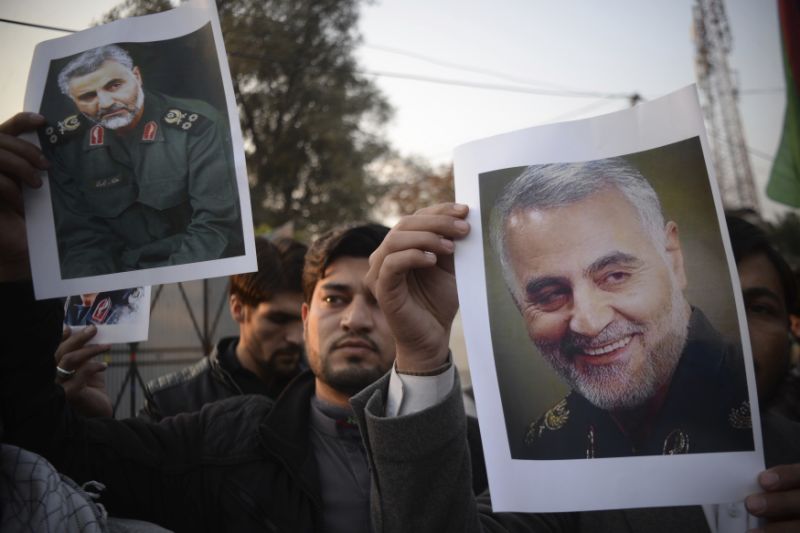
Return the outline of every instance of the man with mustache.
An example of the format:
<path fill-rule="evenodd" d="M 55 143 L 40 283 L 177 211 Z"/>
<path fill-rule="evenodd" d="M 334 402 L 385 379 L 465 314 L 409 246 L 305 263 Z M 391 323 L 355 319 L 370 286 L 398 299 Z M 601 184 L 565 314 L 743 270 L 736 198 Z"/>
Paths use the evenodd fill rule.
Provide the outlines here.
<path fill-rule="evenodd" d="M 395 341 L 385 315 L 370 291 L 364 277 L 369 269 L 369 258 L 387 234 L 388 228 L 372 225 L 338 228 L 320 237 L 309 249 L 304 267 L 302 319 L 310 370 L 292 381 L 274 403 L 261 395 L 242 395 L 205 405 L 199 412 L 164 418 L 158 425 L 139 419 L 82 418 L 67 406 L 61 386 L 54 384 L 55 364 L 53 354 L 61 337 L 63 306 L 58 300 L 34 301 L 21 205 L 21 186 L 41 187 L 38 171 L 50 165 L 36 147 L 16 137 L 43 124 L 43 116 L 21 113 L 0 126 L 0 215 L 5 231 L 0 232 L 0 293 L 18 305 L 17 312 L 1 325 L 7 343 L 0 355 L 0 407 L 3 441 L 46 457 L 59 471 L 81 483 L 94 479 L 103 482 L 102 503 L 111 514 L 155 522 L 175 531 L 214 531 L 370 532 L 370 514 L 379 504 L 377 497 L 382 489 L 372 482 L 363 440 L 348 403 L 350 396 L 390 369 L 395 359 Z M 470 491 L 482 492 L 487 484 L 481 456 L 468 454 L 466 466 L 477 467 Z M 412 408 L 424 399 L 406 393 L 401 404 Z M 476 432 L 471 434 L 475 454 L 482 454 Z M 73 361 L 78 367 L 91 358 L 91 351 Z"/>
<path fill-rule="evenodd" d="M 677 224 L 664 219 L 657 194 L 637 169 L 621 157 L 578 163 L 540 165 L 529 167 L 503 190 L 492 214 L 491 239 L 500 261 L 508 288 L 537 349 L 573 391 L 529 426 L 521 459 L 564 459 L 734 451 L 754 449 L 741 350 L 724 342 L 699 309 L 691 307 L 683 293 L 687 283 Z"/>
<path fill-rule="evenodd" d="M 244 254 L 241 220 L 227 120 L 215 109 L 203 101 L 172 97 L 144 88 L 143 74 L 126 51 L 115 44 L 89 50 L 72 59 L 58 74 L 59 89 L 75 106 L 78 113 L 51 122 L 39 132 L 41 144 L 52 163 L 50 179 L 61 275 L 65 279 L 231 257 Z"/>
<path fill-rule="evenodd" d="M 232 317 L 239 327 L 239 337 L 222 337 L 212 353 L 191 366 L 181 370 L 158 378 L 148 383 L 145 392 L 146 402 L 141 415 L 155 421 L 180 413 L 197 411 L 207 403 L 242 394 L 260 394 L 274 400 L 289 382 L 302 371 L 303 337 L 300 311 L 303 300 L 301 282 L 306 246 L 286 237 L 274 243 L 264 238 L 256 238 L 256 254 L 259 271 L 231 276 L 229 284 L 229 309 Z"/>

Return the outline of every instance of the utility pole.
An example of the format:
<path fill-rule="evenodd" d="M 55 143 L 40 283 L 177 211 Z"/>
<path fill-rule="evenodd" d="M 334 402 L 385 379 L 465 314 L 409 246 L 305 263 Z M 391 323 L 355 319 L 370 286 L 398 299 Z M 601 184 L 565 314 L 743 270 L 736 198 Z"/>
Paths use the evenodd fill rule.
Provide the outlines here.
<path fill-rule="evenodd" d="M 709 134 L 712 153 L 711 158 L 717 176 L 724 207 L 736 209 L 752 209 L 760 213 L 760 208 L 738 109 L 738 87 L 728 63 L 732 40 L 724 5 L 722 0 L 696 0 L 693 9 L 694 29 L 693 34 L 696 51 L 695 66 L 703 109 Z"/>

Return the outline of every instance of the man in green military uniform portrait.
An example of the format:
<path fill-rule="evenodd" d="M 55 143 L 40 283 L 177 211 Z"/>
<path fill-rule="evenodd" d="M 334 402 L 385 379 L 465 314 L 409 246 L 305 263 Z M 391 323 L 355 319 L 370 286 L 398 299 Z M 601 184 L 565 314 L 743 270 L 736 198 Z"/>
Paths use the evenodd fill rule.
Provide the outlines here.
<path fill-rule="evenodd" d="M 530 166 L 505 187 L 492 212 L 491 235 L 511 296 L 539 353 L 572 391 L 528 426 L 519 459 L 568 459 L 742 451 L 754 448 L 743 356 L 739 346 L 726 342 L 699 309 L 690 305 L 684 293 L 688 284 L 677 223 L 664 219 L 657 194 L 638 169 L 621 157 L 585 162 Z"/>
<path fill-rule="evenodd" d="M 145 88 L 142 73 L 125 50 L 113 44 L 85 51 L 70 62 L 58 73 L 59 90 L 73 102 L 78 111 L 39 131 L 43 148 L 54 164 L 50 172 L 51 193 L 62 278 L 67 279 L 218 259 L 244 254 L 241 216 L 227 120 L 214 108 L 203 101 L 172 97 Z"/>

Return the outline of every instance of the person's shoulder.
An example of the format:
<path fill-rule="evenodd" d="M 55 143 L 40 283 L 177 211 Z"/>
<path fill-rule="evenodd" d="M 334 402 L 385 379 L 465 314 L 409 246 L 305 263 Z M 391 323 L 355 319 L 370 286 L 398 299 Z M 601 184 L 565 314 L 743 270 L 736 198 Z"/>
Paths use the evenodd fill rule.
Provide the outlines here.
<path fill-rule="evenodd" d="M 210 371 L 210 363 L 208 357 L 202 357 L 200 360 L 193 364 L 177 371 L 161 376 L 147 383 L 146 388 L 150 394 L 157 395 L 178 387 L 184 386 L 188 383 L 196 381 L 200 379 Z"/>
<path fill-rule="evenodd" d="M 207 454 L 229 457 L 241 453 L 251 452 L 259 447 L 261 437 L 258 429 L 275 404 L 274 400 L 262 395 L 241 395 L 205 404 L 199 413 L 204 429 L 205 441 L 204 446 Z"/>
<path fill-rule="evenodd" d="M 200 135 L 216 124 L 221 122 L 222 117 L 219 111 L 208 103 L 201 100 L 177 97 L 154 93 L 152 98 L 157 99 L 162 122 L 166 128 L 184 132 L 189 135 Z"/>
<path fill-rule="evenodd" d="M 584 443 L 586 437 L 584 431 L 586 413 L 581 413 L 582 406 L 585 402 L 580 402 L 577 394 L 572 392 L 551 407 L 537 419 L 529 424 L 525 432 L 523 458 L 536 459 L 555 459 L 584 458 L 586 453 Z"/>

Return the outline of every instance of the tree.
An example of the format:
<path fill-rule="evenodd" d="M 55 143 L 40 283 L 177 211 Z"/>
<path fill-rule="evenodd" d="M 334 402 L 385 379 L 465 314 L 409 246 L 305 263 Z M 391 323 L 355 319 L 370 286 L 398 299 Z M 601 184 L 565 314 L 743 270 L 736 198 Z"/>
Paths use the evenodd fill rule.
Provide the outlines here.
<path fill-rule="evenodd" d="M 364 219 L 384 190 L 367 168 L 389 149 L 381 130 L 391 115 L 391 107 L 372 82 L 358 74 L 354 51 L 361 39 L 356 29 L 361 0 L 218 0 L 217 4 L 239 110 L 245 144 L 255 225 L 274 227 L 293 220 L 298 229 L 314 233 L 341 222 Z M 168 0 L 126 0 L 104 17 L 106 21 L 160 11 L 172 7 Z"/>
<path fill-rule="evenodd" d="M 423 207 L 437 203 L 454 201 L 454 177 L 452 164 L 434 168 L 426 161 L 417 157 L 402 157 L 395 154 L 390 154 L 377 162 L 372 166 L 380 177 L 386 190 L 377 207 L 384 215 L 390 218 L 411 214 Z"/>

